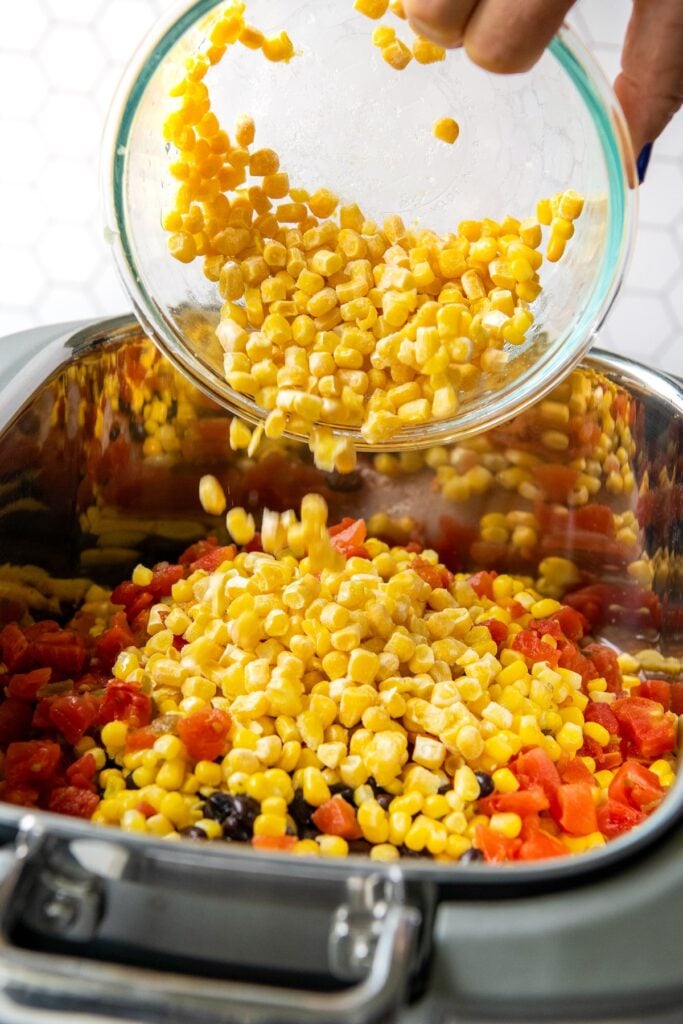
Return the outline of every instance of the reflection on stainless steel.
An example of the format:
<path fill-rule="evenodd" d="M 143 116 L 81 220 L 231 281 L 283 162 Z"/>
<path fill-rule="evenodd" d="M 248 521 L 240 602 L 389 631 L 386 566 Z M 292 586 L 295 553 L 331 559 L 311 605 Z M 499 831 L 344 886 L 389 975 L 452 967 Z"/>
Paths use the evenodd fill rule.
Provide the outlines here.
<path fill-rule="evenodd" d="M 679 478 L 682 464 L 683 398 L 679 388 L 662 378 L 615 358 L 592 357 L 542 402 L 502 427 L 460 444 L 394 454 L 361 455 L 358 472 L 348 478 L 322 473 L 313 466 L 307 447 L 294 441 L 263 442 L 254 457 L 230 450 L 230 416 L 179 375 L 132 323 L 107 334 L 106 326 L 85 333 L 48 381 L 35 380 L 35 391 L 12 422 L 0 423 L 0 562 L 38 565 L 61 577 L 81 576 L 108 583 L 121 578 L 140 560 L 148 564 L 169 557 L 206 532 L 225 536 L 224 524 L 203 514 L 197 495 L 199 477 L 209 470 L 221 480 L 230 503 L 254 510 L 295 508 L 306 491 L 324 494 L 334 519 L 349 514 L 366 516 L 375 534 L 404 543 L 414 541 L 434 547 L 452 569 L 493 569 L 531 576 L 543 592 L 559 597 L 568 587 L 601 609 L 604 637 L 627 649 L 658 648 L 663 656 L 683 655 L 682 554 L 683 487 Z M 4 587 L 0 601 L 11 601 L 11 588 Z"/>

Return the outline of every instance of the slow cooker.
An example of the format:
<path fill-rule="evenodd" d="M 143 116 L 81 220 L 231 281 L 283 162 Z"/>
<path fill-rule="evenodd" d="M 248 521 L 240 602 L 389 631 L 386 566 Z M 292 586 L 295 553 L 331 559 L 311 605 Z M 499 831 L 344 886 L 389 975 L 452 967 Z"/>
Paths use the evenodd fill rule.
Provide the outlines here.
<path fill-rule="evenodd" d="M 528 866 L 446 865 L 413 858 L 385 866 L 362 857 L 314 862 L 242 850 L 238 845 L 169 843 L 24 808 L 0 804 L 0 1018 L 7 1024 L 162 1022 L 169 1024 L 356 1024 L 397 1021 L 403 1024 L 541 1024 L 672 1024 L 683 1020 L 683 827 L 683 778 L 678 779 L 661 807 L 643 826 L 597 850 Z M 372 455 L 362 455 L 358 472 L 345 479 L 316 471 L 305 445 L 290 440 L 273 453 L 258 486 L 243 483 L 254 461 L 230 450 L 226 440 L 230 415 L 184 378 L 153 348 L 131 316 L 114 320 L 47 327 L 3 339 L 0 351 L 0 563 L 60 579 L 85 578 L 108 585 L 123 577 L 135 564 L 169 558 L 211 528 L 196 496 L 199 476 L 221 469 L 229 500 L 257 511 L 267 504 L 294 508 L 307 489 L 323 492 L 334 513 L 383 514 L 395 530 L 420 529 L 429 543 L 449 516 L 459 526 L 448 556 L 458 569 L 474 566 L 535 574 L 541 557 L 572 559 L 586 587 L 607 580 L 612 589 L 604 620 L 604 639 L 630 652 L 646 650 L 654 673 L 674 681 L 683 650 L 682 551 L 683 389 L 678 382 L 620 357 L 594 351 L 561 387 L 584 399 L 586 420 L 610 410 L 621 423 L 619 463 L 633 486 L 609 487 L 603 478 L 595 499 L 632 518 L 636 540 L 628 550 L 576 526 L 576 496 L 553 494 L 556 517 L 531 546 L 486 547 L 477 536 L 477 524 L 488 511 L 532 509 L 536 493 L 495 486 L 455 506 L 435 484 L 437 471 L 419 452 L 396 455 L 393 474 L 382 473 Z M 512 451 L 541 464 L 568 464 L 570 456 L 549 448 L 545 400 L 515 419 L 431 461 L 504 466 Z M 162 451 L 145 446 L 144 403 L 161 400 L 178 441 Z M 604 438 L 589 431 L 581 442 L 585 467 L 604 466 Z M 639 603 L 625 600 L 634 587 L 635 563 L 647 568 Z"/>

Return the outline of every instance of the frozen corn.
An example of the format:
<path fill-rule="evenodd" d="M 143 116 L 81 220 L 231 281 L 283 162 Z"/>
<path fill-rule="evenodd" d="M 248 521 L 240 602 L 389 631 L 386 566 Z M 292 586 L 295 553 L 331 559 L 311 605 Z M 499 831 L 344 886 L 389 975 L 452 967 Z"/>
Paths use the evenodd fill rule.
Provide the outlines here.
<path fill-rule="evenodd" d="M 483 376 L 503 372 L 512 346 L 523 345 L 535 320 L 529 305 L 540 296 L 543 240 L 540 219 L 468 220 L 442 236 L 391 215 L 379 226 L 357 205 L 321 188 L 311 194 L 291 182 L 276 151 L 261 144 L 254 119 L 240 116 L 232 138 L 216 118 L 204 77 L 231 44 L 241 43 L 274 59 L 289 60 L 294 49 L 284 33 L 271 42 L 245 21 L 244 4 L 234 2 L 217 15 L 209 36 L 210 54 L 192 57 L 172 93 L 177 106 L 166 120 L 163 134 L 171 149 L 170 173 L 178 182 L 174 205 L 163 215 L 171 255 L 184 262 L 202 259 L 206 275 L 215 282 L 224 301 L 216 334 L 224 352 L 224 377 L 233 390 L 251 399 L 268 420 L 266 436 L 277 437 L 287 431 L 309 437 L 318 467 L 346 471 L 355 467 L 354 443 L 335 434 L 333 427 L 353 428 L 369 444 L 383 446 L 401 431 L 456 417 L 463 398 L 480 386 Z M 562 256 L 584 201 L 569 190 L 548 200 L 542 214 L 550 229 L 546 257 L 554 261 Z M 379 25 L 372 38 L 393 68 L 441 59 L 442 53 L 425 40 L 416 39 L 412 52 L 391 26 Z M 453 144 L 460 128 L 452 118 L 444 118 L 435 125 L 436 137 Z M 387 3 L 358 0 L 357 9 L 372 18 L 382 18 Z M 548 447 L 565 444 L 561 429 L 548 429 Z M 257 445 L 260 434 L 245 444 L 235 437 L 234 447 Z"/>

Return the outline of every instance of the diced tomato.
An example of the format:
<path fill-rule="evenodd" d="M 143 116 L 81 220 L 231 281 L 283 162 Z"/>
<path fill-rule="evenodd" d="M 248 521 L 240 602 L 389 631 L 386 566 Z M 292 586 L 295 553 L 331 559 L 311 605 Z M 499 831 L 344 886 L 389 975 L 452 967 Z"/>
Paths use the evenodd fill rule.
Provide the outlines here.
<path fill-rule="evenodd" d="M 436 550 L 441 561 L 452 569 L 459 571 L 464 569 L 469 559 L 470 546 L 476 539 L 478 534 L 475 528 L 459 521 L 454 516 L 440 516 L 439 521 L 439 527 L 437 537 L 430 546 Z"/>
<path fill-rule="evenodd" d="M 30 731 L 32 714 L 31 705 L 25 701 L 14 698 L 8 698 L 0 703 L 0 747 L 4 749 L 9 743 L 25 739 Z"/>
<path fill-rule="evenodd" d="M 543 791 L 552 806 L 561 783 L 560 775 L 556 766 L 545 750 L 537 747 L 520 754 L 510 766 L 523 789 L 529 789 L 538 785 Z"/>
<path fill-rule="evenodd" d="M 2 659 L 10 672 L 21 671 L 30 667 L 32 663 L 29 642 L 20 627 L 11 622 L 0 631 L 0 648 L 2 652 Z"/>
<path fill-rule="evenodd" d="M 47 740 L 35 740 L 33 741 L 11 743 L 7 750 L 5 760 L 5 778 L 10 785 L 33 783 L 44 783 L 54 779 L 61 759 L 61 749 L 58 744 Z"/>
<path fill-rule="evenodd" d="M 514 860 L 517 852 L 521 845 L 520 840 L 507 837 L 485 825 L 477 825 L 475 829 L 474 846 L 483 853 L 486 861 L 492 863 L 497 863 Z"/>
<path fill-rule="evenodd" d="M 572 783 L 583 782 L 590 786 L 596 786 L 594 778 L 586 765 L 580 757 L 575 757 L 568 761 L 566 765 L 560 770 L 560 773 L 563 783 Z"/>
<path fill-rule="evenodd" d="M 216 536 L 209 536 L 209 537 L 201 539 L 187 548 L 179 557 L 178 563 L 185 566 L 190 566 L 205 555 L 212 553 L 216 548 L 218 543 Z"/>
<path fill-rule="evenodd" d="M 532 785 L 528 788 L 508 793 L 496 793 L 478 802 L 478 810 L 485 814 L 490 815 L 501 812 L 511 812 L 523 817 L 549 808 L 550 802 L 540 785 Z"/>
<path fill-rule="evenodd" d="M 660 802 L 664 794 L 660 781 L 656 774 L 637 762 L 629 760 L 621 766 L 610 783 L 608 793 L 610 799 L 629 805 L 638 809 L 647 808 Z"/>
<path fill-rule="evenodd" d="M 526 629 L 516 635 L 512 644 L 512 649 L 519 652 L 532 663 L 541 662 L 546 662 L 553 667 L 557 665 L 560 655 L 560 651 L 544 642 L 537 633 L 530 629 Z"/>
<path fill-rule="evenodd" d="M 72 694 L 64 694 L 50 699 L 49 717 L 54 726 L 63 734 L 68 743 L 73 744 L 77 743 L 98 717 L 99 701 L 89 693 L 82 696 Z"/>
<path fill-rule="evenodd" d="M 611 709 L 619 722 L 620 733 L 624 741 L 624 752 L 651 761 L 674 750 L 676 745 L 676 716 L 669 712 L 665 712 L 660 703 L 641 697 L 630 697 L 612 702 Z"/>
<path fill-rule="evenodd" d="M 149 724 L 151 717 L 152 702 L 149 696 L 143 692 L 138 684 L 113 680 L 107 685 L 100 709 L 98 719 L 99 724 L 103 725 L 115 720 L 123 721 L 133 728 L 139 728 Z"/>
<path fill-rule="evenodd" d="M 532 469 L 537 481 L 545 493 L 546 499 L 551 502 L 562 503 L 566 501 L 576 482 L 579 475 L 578 471 L 562 464 L 552 463 L 538 465 Z"/>
<path fill-rule="evenodd" d="M 617 735 L 619 731 L 619 722 L 609 705 L 593 701 L 589 701 L 584 711 L 584 718 L 586 722 L 593 722 L 601 725 L 612 735 Z"/>
<path fill-rule="evenodd" d="M 566 595 L 564 599 L 565 603 L 584 614 L 593 628 L 599 628 L 609 623 L 641 627 L 655 627 L 659 624 L 661 613 L 657 596 L 652 592 L 636 585 L 596 583 L 579 589 Z M 605 541 L 600 539 L 600 544 L 604 547 Z"/>
<path fill-rule="evenodd" d="M 342 797 L 337 794 L 321 805 L 312 815 L 312 821 L 321 833 L 338 836 L 348 840 L 355 840 L 362 837 L 362 832 L 358 825 L 355 808 Z"/>
<path fill-rule="evenodd" d="M 231 725 L 231 719 L 229 715 L 221 710 L 210 707 L 178 719 L 178 733 L 185 744 L 191 757 L 197 760 L 207 760 L 212 761 L 224 754 Z"/>
<path fill-rule="evenodd" d="M 410 566 L 432 589 L 446 589 L 452 584 L 454 577 L 452 573 L 442 565 L 434 565 L 419 557 L 413 560 Z"/>
<path fill-rule="evenodd" d="M 669 681 L 661 680 L 648 680 L 643 682 L 637 687 L 631 690 L 629 694 L 653 700 L 662 705 L 666 711 L 671 710 L 672 685 Z"/>
<path fill-rule="evenodd" d="M 614 518 L 613 512 L 608 506 L 597 504 L 589 504 L 573 510 L 571 514 L 578 529 L 601 534 L 607 537 L 613 537 L 615 533 Z"/>
<path fill-rule="evenodd" d="M 4 802 L 19 806 L 33 807 L 37 807 L 40 796 L 39 788 L 17 785 L 9 787 L 2 783 L 0 785 L 0 799 Z"/>
<path fill-rule="evenodd" d="M 333 545 L 347 558 L 356 556 L 363 557 L 368 557 L 367 549 L 363 545 L 367 535 L 367 527 L 365 521 L 361 519 L 356 520 L 346 517 L 338 524 L 329 528 L 329 533 Z"/>
<path fill-rule="evenodd" d="M 150 728 L 141 728 L 128 733 L 126 738 L 125 749 L 127 753 L 134 752 L 152 747 L 155 741 L 159 738 L 159 734 Z"/>
<path fill-rule="evenodd" d="M 150 804 L 144 801 L 142 801 L 135 806 L 136 810 L 147 818 L 154 816 L 157 812 L 155 808 Z"/>
<path fill-rule="evenodd" d="M 518 859 L 522 861 L 537 860 L 567 855 L 570 851 L 559 839 L 539 829 L 534 829 L 523 841 L 518 853 Z"/>
<path fill-rule="evenodd" d="M 81 635 L 69 630 L 59 630 L 50 632 L 31 642 L 30 648 L 33 661 L 41 666 L 50 667 L 56 671 L 67 676 L 78 675 L 83 669 L 87 655 L 85 640 Z"/>
<path fill-rule="evenodd" d="M 572 608 L 565 606 L 553 614 L 552 619 L 558 622 L 561 630 L 563 634 L 569 641 L 574 642 L 581 640 L 590 627 L 588 622 L 584 616 L 579 612 Z"/>
<path fill-rule="evenodd" d="M 646 816 L 643 812 L 626 804 L 621 803 L 609 798 L 597 811 L 598 829 L 609 839 L 614 838 L 631 829 L 645 820 Z"/>
<path fill-rule="evenodd" d="M 48 803 L 48 811 L 85 819 L 90 819 L 99 803 L 99 796 L 94 792 L 74 786 L 57 787 L 51 792 Z"/>
<path fill-rule="evenodd" d="M 129 580 L 126 580 L 116 586 L 112 592 L 111 599 L 112 603 L 116 605 L 122 605 L 127 608 L 134 603 L 143 591 L 143 588 Z"/>
<path fill-rule="evenodd" d="M 585 782 L 576 782 L 574 783 L 563 783 L 558 792 L 558 797 L 560 812 L 558 821 L 562 828 L 571 835 L 584 836 L 596 831 L 598 826 L 596 814 L 596 809 L 591 786 Z"/>
<path fill-rule="evenodd" d="M 592 661 L 599 677 L 606 678 L 608 692 L 619 692 L 622 687 L 622 680 L 621 671 L 618 664 L 616 652 L 612 649 L 600 644 L 590 644 L 583 648 L 582 653 Z"/>
<path fill-rule="evenodd" d="M 254 836 L 251 841 L 252 846 L 256 849 L 263 851 L 279 852 L 282 851 L 286 852 L 291 851 L 298 841 L 297 837 L 293 836 L 268 836 L 263 835 L 259 836 Z"/>
<path fill-rule="evenodd" d="M 568 644 L 560 653 L 558 661 L 558 667 L 566 668 L 577 673 L 582 677 L 582 681 L 584 686 L 593 679 L 597 678 L 598 674 L 593 662 L 582 654 L 577 647 L 572 644 Z"/>
<path fill-rule="evenodd" d="M 485 571 L 481 571 L 469 577 L 468 582 L 472 588 L 479 597 L 486 597 L 493 600 L 493 592 L 492 585 L 498 574 L 494 571 L 489 572 Z"/>
<path fill-rule="evenodd" d="M 36 700 L 40 689 L 49 682 L 52 675 L 52 668 L 47 667 L 34 670 L 24 674 L 16 674 L 10 677 L 9 683 L 7 689 L 8 695 L 14 698 L 31 701 Z"/>
<path fill-rule="evenodd" d="M 233 544 L 228 546 L 215 547 L 191 564 L 190 568 L 191 572 L 203 570 L 209 573 L 213 572 L 217 569 L 225 562 L 233 561 L 236 555 L 237 550 Z"/>
<path fill-rule="evenodd" d="M 580 757 L 590 757 L 594 759 L 598 770 L 611 770 L 618 766 L 622 763 L 623 759 L 620 742 L 618 740 L 610 743 L 604 748 L 596 741 L 588 737 L 584 737 L 584 742 L 581 748 L 577 752 Z"/>
<path fill-rule="evenodd" d="M 153 577 L 151 581 L 144 589 L 151 594 L 155 601 L 170 595 L 173 584 L 184 578 L 185 572 L 184 566 L 175 564 L 161 563 L 153 570 Z"/>
<path fill-rule="evenodd" d="M 112 626 L 97 639 L 95 647 L 96 655 L 103 668 L 108 671 L 112 668 L 119 654 L 126 648 L 134 645 L 135 639 L 128 625 L 125 613 L 117 613 L 114 617 Z"/>
<path fill-rule="evenodd" d="M 95 758 L 92 753 L 88 752 L 72 764 L 67 770 L 66 775 L 69 782 L 72 786 L 83 789 L 92 789 L 97 770 L 97 766 Z"/>
<path fill-rule="evenodd" d="M 507 640 L 508 632 L 508 627 L 504 623 L 497 619 L 489 619 L 477 624 L 486 627 L 490 632 L 492 640 L 499 646 Z"/>

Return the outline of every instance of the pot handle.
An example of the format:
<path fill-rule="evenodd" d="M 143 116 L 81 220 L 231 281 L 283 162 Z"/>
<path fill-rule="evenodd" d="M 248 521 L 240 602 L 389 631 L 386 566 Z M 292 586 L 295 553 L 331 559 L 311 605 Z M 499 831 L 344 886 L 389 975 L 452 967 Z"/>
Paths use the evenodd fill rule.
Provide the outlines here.
<path fill-rule="evenodd" d="M 185 1024 L 194 1018 L 205 1024 L 374 1024 L 389 1021 L 402 1002 L 414 960 L 420 913 L 403 902 L 402 874 L 396 868 L 375 876 L 348 876 L 349 900 L 335 911 L 329 935 L 329 960 L 336 976 L 354 982 L 347 987 L 324 992 L 247 982 L 217 980 L 29 949 L 17 946 L 10 936 L 23 903 L 27 900 L 26 885 L 35 885 L 33 872 L 25 874 L 26 866 L 41 866 L 45 854 L 55 855 L 55 838 L 33 816 L 23 820 L 12 854 L 7 847 L 0 851 L 0 1016 L 4 1024 L 62 1024 L 66 1015 L 76 1024 L 136 1024 L 163 1019 L 166 1024 Z M 44 914 L 69 914 L 70 901 L 83 903 L 83 893 L 65 889 L 43 907 Z M 98 917 L 97 882 L 86 878 L 88 915 Z"/>

